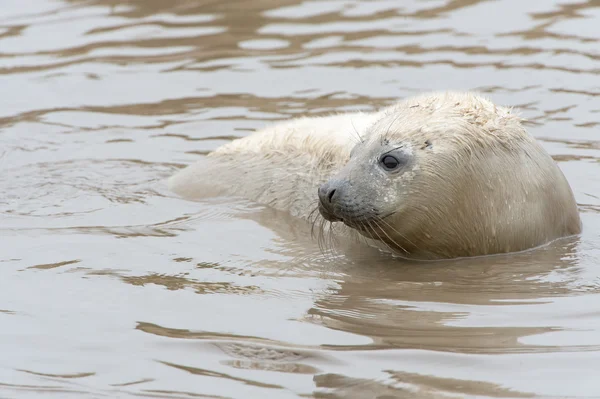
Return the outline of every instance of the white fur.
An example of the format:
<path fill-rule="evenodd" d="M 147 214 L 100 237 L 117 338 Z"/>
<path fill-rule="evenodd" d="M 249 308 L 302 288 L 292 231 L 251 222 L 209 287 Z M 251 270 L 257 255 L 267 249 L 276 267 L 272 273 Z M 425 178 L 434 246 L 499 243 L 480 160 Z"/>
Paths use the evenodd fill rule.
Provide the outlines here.
<path fill-rule="evenodd" d="M 318 206 L 317 187 L 347 164 L 352 168 L 365 168 L 363 161 L 349 161 L 351 151 L 358 142 L 376 149 L 380 142 L 400 143 L 413 150 L 417 164 L 401 178 L 402 190 L 394 191 L 388 183 L 384 198 L 398 206 L 398 210 L 388 221 L 388 227 L 380 227 L 377 237 L 388 244 L 412 248 L 408 256 L 431 258 L 466 256 L 523 250 L 562 236 L 579 233 L 581 227 L 576 204 L 568 183 L 553 160 L 526 131 L 521 122 L 511 111 L 474 93 L 431 93 L 406 99 L 376 112 L 338 114 L 325 117 L 306 117 L 275 124 L 219 148 L 200 161 L 180 171 L 169 180 L 170 189 L 187 198 L 194 199 L 219 194 L 240 196 L 308 220 Z M 426 149 L 430 139 L 435 143 L 430 149 Z M 368 190 L 383 190 L 380 185 Z M 351 231 L 342 225 L 342 231 Z M 408 197 L 399 192 L 411 193 Z"/>
<path fill-rule="evenodd" d="M 232 194 L 262 203 L 306 219 L 316 206 L 316 195 L 318 186 L 338 167 L 346 162 L 353 147 L 366 134 L 366 130 L 379 118 L 380 112 L 366 113 L 357 112 L 321 117 L 304 117 L 269 126 L 247 137 L 235 140 L 219 148 L 200 161 L 187 167 L 169 179 L 169 189 L 191 200 L 217 194 Z"/>

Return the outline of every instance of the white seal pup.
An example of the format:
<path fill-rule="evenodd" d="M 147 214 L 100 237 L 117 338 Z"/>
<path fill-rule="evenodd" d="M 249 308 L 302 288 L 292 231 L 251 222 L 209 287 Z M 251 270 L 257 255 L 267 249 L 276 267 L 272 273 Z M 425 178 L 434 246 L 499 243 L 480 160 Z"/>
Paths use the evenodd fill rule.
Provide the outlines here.
<path fill-rule="evenodd" d="M 322 218 L 333 223 L 345 225 L 341 232 L 355 231 L 368 238 L 383 243 L 399 256 L 411 259 L 444 259 L 516 252 L 539 246 L 561 237 L 577 234 L 581 231 L 581 221 L 573 193 L 558 165 L 522 125 L 522 120 L 509 110 L 473 93 L 448 92 L 425 94 L 406 99 L 377 112 L 340 114 L 324 117 L 300 118 L 276 124 L 220 147 L 201 161 L 178 172 L 169 181 L 170 189 L 184 197 L 195 198 L 206 195 L 207 190 L 240 196 L 308 220 L 317 207 Z"/>

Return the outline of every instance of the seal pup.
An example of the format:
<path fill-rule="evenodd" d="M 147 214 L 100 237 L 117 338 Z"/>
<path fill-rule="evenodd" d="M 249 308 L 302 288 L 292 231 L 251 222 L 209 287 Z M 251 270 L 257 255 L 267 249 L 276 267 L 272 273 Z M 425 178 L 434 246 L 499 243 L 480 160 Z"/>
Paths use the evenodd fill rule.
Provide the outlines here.
<path fill-rule="evenodd" d="M 342 236 L 355 233 L 383 244 L 397 255 L 408 259 L 425 260 L 458 258 L 516 252 L 536 247 L 562 237 L 578 234 L 581 230 L 581 221 L 573 193 L 565 177 L 554 160 L 526 130 L 518 116 L 475 93 L 463 92 L 425 93 L 402 100 L 379 111 L 369 113 L 353 112 L 322 117 L 300 118 L 276 124 L 221 146 L 199 162 L 176 173 L 169 181 L 170 190 L 191 199 L 211 194 L 231 194 L 243 197 L 308 220 L 314 215 L 341 227 L 335 230 Z"/>

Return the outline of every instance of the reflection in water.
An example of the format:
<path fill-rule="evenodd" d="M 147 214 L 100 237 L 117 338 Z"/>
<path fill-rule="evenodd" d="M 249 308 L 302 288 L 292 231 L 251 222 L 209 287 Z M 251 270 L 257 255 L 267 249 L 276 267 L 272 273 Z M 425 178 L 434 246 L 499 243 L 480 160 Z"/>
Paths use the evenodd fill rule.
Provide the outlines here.
<path fill-rule="evenodd" d="M 147 284 L 153 284 L 163 286 L 170 290 L 174 290 L 190 288 L 194 290 L 197 294 L 216 293 L 245 294 L 260 294 L 260 287 L 237 287 L 229 283 L 223 282 L 196 282 L 184 277 L 159 275 L 154 274 L 143 276 L 123 276 L 122 279 L 126 283 L 138 286 L 143 286 Z"/>
<path fill-rule="evenodd" d="M 281 389 L 284 387 L 276 385 L 265 384 L 258 382 L 235 377 L 227 374 L 193 367 L 179 365 L 171 363 L 165 362 L 161 362 L 167 366 L 186 371 L 192 374 L 197 375 L 207 376 L 241 382 L 245 384 L 254 385 L 258 387 L 265 388 L 272 388 Z"/>
<path fill-rule="evenodd" d="M 315 377 L 315 384 L 321 390 L 314 397 L 327 399 L 352 397 L 358 399 L 385 398 L 412 398 L 417 397 L 426 399 L 449 398 L 455 398 L 457 394 L 463 394 L 487 397 L 516 398 L 526 398 L 535 396 L 530 393 L 522 393 L 503 388 L 495 384 L 433 377 L 410 373 L 394 372 L 390 372 L 387 383 L 357 378 L 350 378 L 335 374 L 326 374 Z"/>
<path fill-rule="evenodd" d="M 38 392 L 59 397 L 262 398 L 600 397 L 596 373 L 600 365 L 599 259 L 600 253 L 599 105 L 598 1 L 533 2 L 464 0 L 283 1 L 35 0 L 26 8 L 21 1 L 6 0 L 0 12 L 0 86 L 5 94 L 0 101 L 0 280 L 0 320 L 4 329 L 0 347 L 0 396 L 29 396 Z M 499 103 L 518 107 L 532 131 L 563 169 L 575 192 L 584 223 L 583 235 L 518 255 L 430 263 L 408 263 L 353 245 L 323 252 L 306 224 L 278 212 L 230 197 L 194 203 L 176 198 L 164 188 L 164 178 L 229 140 L 246 135 L 272 121 L 358 109 L 370 110 L 424 90 L 476 89 Z"/>
<path fill-rule="evenodd" d="M 39 373 L 27 370 L 18 370 L 27 373 L 48 377 L 59 378 L 63 378 L 72 379 L 89 377 L 90 376 L 95 375 L 95 373 L 91 372 L 85 373 L 67 374 L 63 375 L 57 374 L 51 374 Z"/>
<path fill-rule="evenodd" d="M 537 312 L 541 315 L 545 304 L 553 303 L 551 297 L 576 295 L 577 283 L 576 259 L 568 248 L 545 248 L 535 253 L 493 259 L 447 262 L 440 264 L 400 267 L 390 270 L 393 265 L 370 263 L 368 270 L 347 270 L 348 277 L 339 283 L 340 289 L 317 301 L 309 312 L 310 320 L 318 324 L 371 337 L 373 341 L 372 345 L 378 348 L 407 348 L 468 353 L 518 353 L 590 350 L 595 350 L 599 347 L 563 342 L 556 346 L 528 344 L 519 341 L 524 337 L 559 331 L 564 327 L 556 324 L 520 325 L 515 321 L 529 314 L 531 305 L 537 305 Z M 599 293 L 600 286 L 592 290 Z"/>

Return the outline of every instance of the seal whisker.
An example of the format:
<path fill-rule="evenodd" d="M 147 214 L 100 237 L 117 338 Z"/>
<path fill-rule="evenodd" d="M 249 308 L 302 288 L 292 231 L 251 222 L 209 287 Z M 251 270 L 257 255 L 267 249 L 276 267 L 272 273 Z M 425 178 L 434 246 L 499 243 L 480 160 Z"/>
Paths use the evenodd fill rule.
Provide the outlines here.
<path fill-rule="evenodd" d="M 398 113 L 395 118 L 393 118 L 388 127 L 386 131 L 385 135 L 383 135 L 382 140 L 386 140 L 388 136 L 391 129 L 391 128 L 402 115 L 402 113 Z"/>
<path fill-rule="evenodd" d="M 368 232 L 370 232 L 370 230 L 364 223 L 360 222 L 358 222 L 359 225 L 361 229 L 366 230 Z M 365 243 L 367 243 L 366 239 L 367 238 L 361 235 L 359 235 L 359 237 L 361 236 L 365 238 Z"/>
<path fill-rule="evenodd" d="M 354 236 L 357 240 L 358 243 L 361 243 L 361 239 L 365 245 L 370 246 L 370 244 L 367 237 L 362 234 L 358 233 L 357 232 Z M 364 224 L 360 223 L 361 228 L 362 228 L 368 231 Z M 354 229 L 353 232 L 356 232 Z"/>
<path fill-rule="evenodd" d="M 324 219 L 323 220 L 321 224 L 322 232 L 322 244 L 324 248 L 324 253 L 329 254 L 332 252 L 330 238 L 331 231 L 330 233 L 331 227 L 330 222 Z"/>
<path fill-rule="evenodd" d="M 337 251 L 336 250 L 336 244 L 334 234 L 334 226 L 333 222 L 327 221 L 325 221 L 324 226 L 326 226 L 326 229 L 324 238 L 324 242 L 327 249 L 327 253 L 331 255 L 335 255 Z"/>
<path fill-rule="evenodd" d="M 361 225 L 363 228 L 363 229 L 372 234 L 374 234 L 378 237 L 379 237 L 375 231 L 374 232 L 372 226 L 367 226 L 363 223 L 361 223 Z M 361 234 L 359 234 L 363 239 L 364 243 L 368 246 L 373 246 L 371 245 L 373 244 L 369 243 L 369 239 L 374 240 L 376 239 L 372 237 L 368 237 Z"/>
<path fill-rule="evenodd" d="M 381 217 L 377 216 L 377 221 L 383 223 L 397 234 L 414 246 L 416 247 L 417 245 L 396 229 Z M 405 252 L 409 253 L 406 251 L 405 251 Z"/>
<path fill-rule="evenodd" d="M 329 232 L 328 230 L 329 236 L 329 242 L 331 253 L 337 255 L 338 251 L 337 250 L 337 242 L 335 234 L 335 226 L 333 222 L 329 222 Z"/>
<path fill-rule="evenodd" d="M 381 227 L 377 222 L 378 221 L 374 221 L 375 224 L 380 230 L 392 243 L 403 251 L 407 254 L 410 253 L 403 247 L 395 240 L 383 229 Z M 383 219 L 379 218 L 379 220 L 383 222 Z M 398 234 L 402 236 L 399 232 Z"/>
<path fill-rule="evenodd" d="M 314 234 L 315 226 L 316 223 L 319 218 L 318 207 L 318 205 L 309 213 L 308 218 L 309 223 L 311 223 L 311 238 L 313 239 L 315 238 Z"/>
<path fill-rule="evenodd" d="M 320 232 L 318 240 L 320 250 L 324 253 L 326 254 L 328 249 L 327 247 L 325 226 L 326 226 L 327 221 L 325 219 L 321 219 L 319 232 Z"/>
<path fill-rule="evenodd" d="M 370 221 L 367 221 L 367 223 L 369 227 L 369 231 L 370 231 L 377 236 L 379 241 L 383 243 L 393 252 L 395 252 L 394 248 L 393 248 L 384 240 L 382 238 L 377 232 L 375 228 L 372 226 Z"/>
<path fill-rule="evenodd" d="M 355 126 L 352 120 L 350 120 L 350 122 L 359 140 L 358 144 L 359 143 L 364 143 L 364 139 L 363 139 L 358 131 Z"/>

